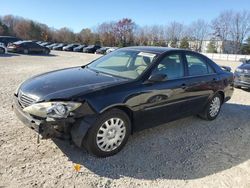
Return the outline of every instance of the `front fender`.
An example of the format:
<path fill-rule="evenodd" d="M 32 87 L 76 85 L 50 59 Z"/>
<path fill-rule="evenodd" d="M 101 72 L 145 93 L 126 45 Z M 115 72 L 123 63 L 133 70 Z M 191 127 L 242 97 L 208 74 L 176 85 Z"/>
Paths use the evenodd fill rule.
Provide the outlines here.
<path fill-rule="evenodd" d="M 93 115 L 92 116 L 84 117 L 86 118 L 81 118 L 77 120 L 76 121 L 71 129 L 71 136 L 72 140 L 78 147 L 82 147 L 84 137 L 85 137 L 90 127 L 95 123 L 97 115 Z"/>

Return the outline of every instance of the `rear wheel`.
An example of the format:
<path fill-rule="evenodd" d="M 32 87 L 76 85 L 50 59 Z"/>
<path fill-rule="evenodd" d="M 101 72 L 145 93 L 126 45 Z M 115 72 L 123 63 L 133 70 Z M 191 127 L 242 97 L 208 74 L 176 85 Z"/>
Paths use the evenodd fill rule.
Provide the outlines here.
<path fill-rule="evenodd" d="M 120 151 L 123 148 L 127 141 L 131 131 L 131 127 L 130 120 L 126 113 L 122 111 L 117 109 L 113 109 L 106 112 L 101 115 L 98 118 L 95 124 L 91 127 L 86 136 L 83 142 L 84 147 L 91 153 L 99 157 L 105 157 L 113 155 Z"/>
<path fill-rule="evenodd" d="M 212 120 L 216 119 L 216 118 L 218 115 L 220 111 L 222 103 L 222 96 L 220 94 L 216 94 L 208 103 L 203 113 L 199 114 L 200 117 L 207 120 Z"/>

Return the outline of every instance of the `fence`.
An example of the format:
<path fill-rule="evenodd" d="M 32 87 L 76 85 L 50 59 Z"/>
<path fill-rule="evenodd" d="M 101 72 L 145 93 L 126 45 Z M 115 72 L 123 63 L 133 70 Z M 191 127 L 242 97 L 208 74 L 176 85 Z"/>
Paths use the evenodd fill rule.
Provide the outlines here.
<path fill-rule="evenodd" d="M 239 61 L 239 60 L 244 58 L 246 59 L 250 59 L 250 55 L 246 55 L 234 54 L 226 54 L 210 53 L 201 53 L 204 55 L 214 60 L 219 60 L 234 61 Z"/>

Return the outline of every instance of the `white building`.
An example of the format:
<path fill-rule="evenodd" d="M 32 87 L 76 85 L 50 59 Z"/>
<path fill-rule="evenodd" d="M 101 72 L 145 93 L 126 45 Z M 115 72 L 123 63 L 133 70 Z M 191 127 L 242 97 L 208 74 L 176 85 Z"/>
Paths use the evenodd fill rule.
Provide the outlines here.
<path fill-rule="evenodd" d="M 220 40 L 213 40 L 214 44 L 215 42 L 215 45 L 217 53 L 223 53 L 230 54 L 234 53 L 234 46 L 232 41 L 224 41 L 224 51 L 223 48 L 223 42 Z M 205 53 L 209 50 L 208 49 L 209 44 L 212 40 L 205 40 L 201 42 L 197 40 L 190 40 L 188 41 L 189 45 L 189 49 L 196 51 L 201 51 L 199 52 Z M 167 42 L 167 44 L 170 48 L 171 46 L 171 42 Z M 177 47 L 180 47 L 180 41 L 177 42 Z"/>

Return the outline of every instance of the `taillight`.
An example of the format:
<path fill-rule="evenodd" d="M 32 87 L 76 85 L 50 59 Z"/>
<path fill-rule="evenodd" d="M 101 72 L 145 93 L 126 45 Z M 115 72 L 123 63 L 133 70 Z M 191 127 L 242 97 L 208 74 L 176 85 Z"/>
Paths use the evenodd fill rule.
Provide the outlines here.
<path fill-rule="evenodd" d="M 14 44 L 10 44 L 7 46 L 11 46 L 16 48 L 20 47 L 20 45 Z"/>

